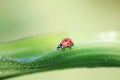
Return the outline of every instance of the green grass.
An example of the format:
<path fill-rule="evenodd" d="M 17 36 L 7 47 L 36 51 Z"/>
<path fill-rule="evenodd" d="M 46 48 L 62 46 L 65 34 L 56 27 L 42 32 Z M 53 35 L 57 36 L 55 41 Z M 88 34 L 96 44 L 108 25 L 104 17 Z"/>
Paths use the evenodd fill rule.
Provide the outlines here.
<path fill-rule="evenodd" d="M 0 53 L 0 55 L 2 55 L 3 56 L 0 62 L 0 68 L 1 74 L 0 79 L 4 79 L 8 78 L 22 75 L 36 72 L 40 72 L 52 70 L 62 69 L 78 67 L 85 67 L 89 68 L 100 67 L 120 67 L 120 43 L 83 43 L 78 46 L 75 45 L 72 50 L 67 49 L 64 51 L 58 51 L 54 50 L 58 43 L 60 38 L 64 36 L 58 37 L 62 34 L 48 34 L 46 35 L 40 36 L 36 36 L 31 38 L 25 39 L 18 41 L 13 42 L 0 45 L 0 51 L 13 50 L 13 51 L 17 49 L 18 49 L 18 51 L 16 51 L 13 53 L 8 55 L 12 58 L 17 59 L 19 59 L 26 58 L 34 56 L 43 56 L 39 58 L 29 62 L 21 62 L 14 60 L 7 59 L 8 57 L 7 53 L 4 54 Z M 26 50 L 25 51 L 19 50 L 20 49 L 21 49 L 22 48 L 30 48 Z M 52 50 L 54 51 L 51 51 Z"/>

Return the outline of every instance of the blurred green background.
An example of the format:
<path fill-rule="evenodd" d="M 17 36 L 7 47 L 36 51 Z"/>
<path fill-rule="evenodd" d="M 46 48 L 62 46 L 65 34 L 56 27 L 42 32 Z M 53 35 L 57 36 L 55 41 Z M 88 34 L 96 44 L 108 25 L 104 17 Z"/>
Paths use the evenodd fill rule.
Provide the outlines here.
<path fill-rule="evenodd" d="M 120 30 L 120 1 L 118 0 L 0 0 L 0 41 L 1 43 L 4 42 L 22 38 L 28 36 L 39 34 L 49 33 L 54 32 L 67 32 L 72 34 L 78 32 L 79 34 L 84 33 L 83 36 L 87 36 L 88 34 L 95 33 L 103 31 L 114 31 L 119 32 Z"/>

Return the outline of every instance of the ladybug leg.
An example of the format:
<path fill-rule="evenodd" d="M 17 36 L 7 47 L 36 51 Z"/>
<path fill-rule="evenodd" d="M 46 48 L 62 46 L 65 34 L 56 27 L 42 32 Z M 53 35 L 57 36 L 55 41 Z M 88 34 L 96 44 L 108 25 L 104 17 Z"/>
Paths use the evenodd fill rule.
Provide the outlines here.
<path fill-rule="evenodd" d="M 65 51 L 65 48 L 62 48 L 62 51 Z"/>
<path fill-rule="evenodd" d="M 70 51 L 72 49 L 70 45 L 69 47 Z"/>
<path fill-rule="evenodd" d="M 57 50 L 59 50 L 59 48 L 61 47 L 57 46 Z"/>
<path fill-rule="evenodd" d="M 65 47 L 62 47 L 62 51 L 65 51 Z"/>

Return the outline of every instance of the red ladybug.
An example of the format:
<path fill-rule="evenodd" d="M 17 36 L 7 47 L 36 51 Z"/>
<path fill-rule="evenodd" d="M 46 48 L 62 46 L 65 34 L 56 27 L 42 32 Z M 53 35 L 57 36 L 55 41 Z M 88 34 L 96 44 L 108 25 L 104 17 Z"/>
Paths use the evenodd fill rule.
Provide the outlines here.
<path fill-rule="evenodd" d="M 61 48 L 62 50 L 66 50 L 64 49 L 67 48 L 71 49 L 71 48 L 74 44 L 72 40 L 69 38 L 64 38 L 58 46 L 57 45 L 57 50 Z"/>

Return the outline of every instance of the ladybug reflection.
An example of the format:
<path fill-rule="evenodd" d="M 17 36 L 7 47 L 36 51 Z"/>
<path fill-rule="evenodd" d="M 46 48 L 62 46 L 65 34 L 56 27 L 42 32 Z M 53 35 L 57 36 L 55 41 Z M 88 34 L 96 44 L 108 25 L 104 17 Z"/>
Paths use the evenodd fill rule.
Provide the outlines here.
<path fill-rule="evenodd" d="M 71 49 L 74 44 L 72 40 L 69 38 L 64 38 L 61 42 L 57 47 L 57 51 L 58 50 L 60 49 L 65 50 L 65 48 L 67 48 Z"/>

